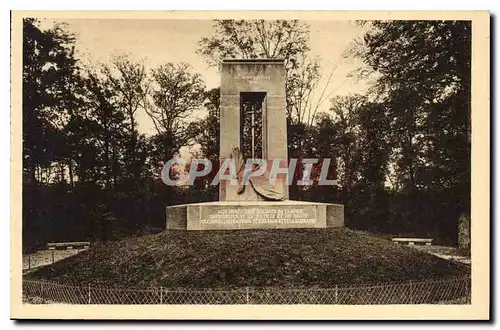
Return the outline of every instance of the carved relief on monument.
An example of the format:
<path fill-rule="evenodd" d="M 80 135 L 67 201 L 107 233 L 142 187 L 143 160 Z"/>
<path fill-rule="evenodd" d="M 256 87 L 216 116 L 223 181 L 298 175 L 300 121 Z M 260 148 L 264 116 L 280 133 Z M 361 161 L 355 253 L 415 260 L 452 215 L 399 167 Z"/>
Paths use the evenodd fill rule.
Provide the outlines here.
<path fill-rule="evenodd" d="M 244 176 L 250 174 L 245 172 L 246 161 L 242 153 L 238 148 L 234 148 L 231 156 L 235 162 L 236 171 L 238 182 L 238 189 L 237 191 L 238 195 L 242 196 L 244 200 L 272 200 L 277 201 L 285 199 L 283 195 L 270 181 L 269 178 L 269 172 L 266 170 L 261 176 L 249 176 L 247 180 Z M 256 168 L 252 168 L 252 170 L 259 170 Z"/>

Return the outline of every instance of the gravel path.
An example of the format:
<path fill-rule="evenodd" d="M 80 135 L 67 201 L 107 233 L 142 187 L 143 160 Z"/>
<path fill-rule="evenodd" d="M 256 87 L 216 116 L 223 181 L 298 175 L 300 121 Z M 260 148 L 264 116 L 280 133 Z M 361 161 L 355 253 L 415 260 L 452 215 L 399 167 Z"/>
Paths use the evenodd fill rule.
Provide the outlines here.
<path fill-rule="evenodd" d="M 68 249 L 64 250 L 42 250 L 35 253 L 27 254 L 23 255 L 23 272 L 25 272 L 46 265 L 51 264 L 58 261 L 72 256 L 77 254 L 84 250 L 80 249 Z"/>
<path fill-rule="evenodd" d="M 432 245 L 433 246 L 417 245 L 413 245 L 411 246 L 421 251 L 429 253 L 446 260 L 454 261 L 469 265 L 471 264 L 471 260 L 470 256 L 466 256 L 461 253 L 457 248 L 448 246 Z"/>

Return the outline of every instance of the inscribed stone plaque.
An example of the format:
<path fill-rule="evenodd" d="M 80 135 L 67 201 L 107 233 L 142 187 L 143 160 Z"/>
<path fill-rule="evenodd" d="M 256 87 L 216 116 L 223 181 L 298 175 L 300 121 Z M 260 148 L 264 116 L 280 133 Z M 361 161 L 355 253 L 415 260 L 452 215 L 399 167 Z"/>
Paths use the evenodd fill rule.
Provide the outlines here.
<path fill-rule="evenodd" d="M 229 207 L 218 207 L 202 208 L 200 216 L 200 225 L 201 229 L 206 229 L 251 228 L 287 228 L 316 227 L 317 223 L 317 207 L 313 206 L 296 206 L 282 207 L 274 206 L 243 207 L 239 206 Z"/>

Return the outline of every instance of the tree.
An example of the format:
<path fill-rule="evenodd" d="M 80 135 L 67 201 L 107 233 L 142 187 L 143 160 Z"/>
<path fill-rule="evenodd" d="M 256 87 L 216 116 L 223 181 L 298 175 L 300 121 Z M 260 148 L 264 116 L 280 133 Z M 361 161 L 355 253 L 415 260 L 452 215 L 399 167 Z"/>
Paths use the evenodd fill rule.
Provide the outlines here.
<path fill-rule="evenodd" d="M 211 182 L 217 174 L 219 167 L 216 165 L 219 164 L 220 132 L 220 88 L 214 88 L 205 93 L 205 101 L 204 106 L 208 113 L 205 118 L 196 120 L 190 123 L 187 130 L 188 134 L 191 138 L 190 145 L 194 145 L 199 144 L 200 150 L 196 156 L 207 158 L 212 164 L 212 170 L 208 175 L 198 178 L 195 182 L 194 188 L 203 191 L 205 194 L 199 197 L 204 201 L 215 200 L 218 194 L 218 190 L 216 186 L 210 186 Z"/>
<path fill-rule="evenodd" d="M 432 227 L 442 235 L 452 238 L 456 232 L 456 222 L 461 212 L 469 212 L 470 204 L 470 93 L 471 22 L 459 21 L 374 21 L 364 37 L 362 51 L 358 52 L 365 64 L 377 77 L 370 96 L 383 106 L 389 125 L 385 133 L 389 138 L 391 146 L 392 180 L 405 196 L 404 215 L 405 221 L 416 227 Z"/>
<path fill-rule="evenodd" d="M 41 30 L 35 20 L 27 18 L 24 22 L 23 50 L 23 245 L 25 249 L 37 247 L 51 240 L 107 240 L 135 234 L 150 226 L 164 227 L 164 204 L 184 203 L 191 197 L 181 189 L 164 185 L 156 173 L 160 161 L 165 159 L 166 152 L 171 156 L 188 141 L 187 119 L 204 101 L 204 86 L 199 75 L 190 73 L 185 65 L 167 65 L 154 71 L 152 84 L 155 89 L 149 89 L 150 80 L 143 64 L 128 56 L 112 57 L 109 65 L 103 64 L 82 68 L 74 56 L 74 37 L 66 32 L 63 25 L 56 25 L 53 29 Z M 148 138 L 138 132 L 135 115 L 145 106 L 154 120 L 160 134 Z"/>
<path fill-rule="evenodd" d="M 205 92 L 205 101 L 204 106 L 208 113 L 208 114 L 205 118 L 196 120 L 190 123 L 188 127 L 188 134 L 192 140 L 190 145 L 199 144 L 201 148 L 202 155 L 210 160 L 215 164 L 219 161 L 220 133 L 220 88 L 215 88 Z"/>
<path fill-rule="evenodd" d="M 355 95 L 353 96 L 341 96 L 332 99 L 329 111 L 329 115 L 325 114 L 321 119 L 318 125 L 323 137 L 331 136 L 325 142 L 336 146 L 339 163 L 338 171 L 340 184 L 348 197 L 351 187 L 359 180 L 360 172 L 360 160 L 361 128 L 359 118 L 361 110 L 367 100 L 361 96 Z"/>
<path fill-rule="evenodd" d="M 218 65 L 222 59 L 231 58 L 241 58 L 245 59 L 260 58 L 281 58 L 286 60 L 287 68 L 291 68 L 296 65 L 295 60 L 297 56 L 305 53 L 310 50 L 307 44 L 309 37 L 309 33 L 307 25 L 297 20 L 215 20 L 215 33 L 210 37 L 202 38 L 199 43 L 199 48 L 197 52 L 208 61 L 210 65 Z"/>
<path fill-rule="evenodd" d="M 317 87 L 320 77 L 320 67 L 317 60 L 311 60 L 304 56 L 300 56 L 296 63 L 296 68 L 289 71 L 287 75 L 286 86 L 287 116 L 292 124 L 302 123 L 303 121 L 308 127 L 312 125 L 316 116 L 320 104 L 320 100 L 313 105 L 312 94 Z"/>
<path fill-rule="evenodd" d="M 162 142 L 164 161 L 168 161 L 179 149 L 183 145 L 187 142 L 187 136 L 184 134 L 187 126 L 187 120 L 194 112 L 202 106 L 205 94 L 205 86 L 199 74 L 190 72 L 190 66 L 186 63 L 175 64 L 171 63 L 167 63 L 151 71 L 153 82 L 151 93 L 152 102 L 146 109 L 147 113 L 151 118 L 158 133 L 158 137 Z"/>
<path fill-rule="evenodd" d="M 65 151 L 66 141 L 62 129 L 71 110 L 78 102 L 74 92 L 78 85 L 78 72 L 77 61 L 74 56 L 73 36 L 65 32 L 63 28 L 59 25 L 49 30 L 41 30 L 36 19 L 28 18 L 23 20 L 23 181 L 24 185 L 23 194 L 23 234 L 25 239 L 34 244 L 39 244 L 45 234 L 42 228 L 46 228 L 43 223 L 46 212 L 44 199 L 45 194 L 41 183 L 53 181 L 53 170 L 55 166 L 59 169 L 59 178 L 63 177 L 64 173 L 62 164 L 67 161 Z"/>
<path fill-rule="evenodd" d="M 135 116 L 138 110 L 145 107 L 145 102 L 149 87 L 146 70 L 144 64 L 133 60 L 129 55 L 122 54 L 111 58 L 111 66 L 102 65 L 102 69 L 103 73 L 111 86 L 115 91 L 119 99 L 120 106 L 124 109 L 128 119 L 129 125 L 129 133 L 130 141 L 127 149 L 129 168 L 136 182 L 139 180 L 139 173 L 141 166 L 138 162 L 136 153 L 137 149 L 138 134 Z"/>
<path fill-rule="evenodd" d="M 309 38 L 309 29 L 308 25 L 297 20 L 214 20 L 215 33 L 211 36 L 200 39 L 197 53 L 205 59 L 211 66 L 218 66 L 223 59 L 232 58 L 254 59 L 259 58 L 273 58 L 284 59 L 287 74 L 286 81 L 287 114 L 289 121 L 294 123 L 305 122 L 311 125 L 315 112 L 311 104 L 311 94 L 318 82 L 320 76 L 318 60 L 308 57 L 309 48 L 308 44 Z"/>
<path fill-rule="evenodd" d="M 121 106 L 120 97 L 112 85 L 102 76 L 97 72 L 88 71 L 86 82 L 85 109 L 72 117 L 72 128 L 70 132 L 75 138 L 74 148 L 78 153 L 75 157 L 78 165 L 77 174 L 80 182 L 97 182 L 108 191 L 115 188 L 124 172 L 122 161 L 120 157 L 127 134 L 127 116 L 125 111 Z M 81 152 L 81 148 L 87 148 L 86 152 Z"/>

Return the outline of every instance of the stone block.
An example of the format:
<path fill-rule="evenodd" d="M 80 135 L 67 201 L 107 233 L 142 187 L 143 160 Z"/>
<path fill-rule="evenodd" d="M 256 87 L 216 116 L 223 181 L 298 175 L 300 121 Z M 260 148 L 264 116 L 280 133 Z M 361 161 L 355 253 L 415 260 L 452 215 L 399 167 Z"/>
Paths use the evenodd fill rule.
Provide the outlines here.
<path fill-rule="evenodd" d="M 340 204 L 326 204 L 326 221 L 327 227 L 343 227 L 344 225 L 344 206 Z"/>
<path fill-rule="evenodd" d="M 187 225 L 187 208 L 183 205 L 179 205 L 177 206 L 170 206 L 166 208 L 166 228 L 169 229 L 186 229 Z"/>
<path fill-rule="evenodd" d="M 247 229 L 272 229 L 295 228 L 314 228 L 343 227 L 343 208 L 336 204 L 290 201 L 275 202 L 263 201 L 245 201 L 233 202 L 218 202 L 189 204 L 167 207 L 166 228 L 182 230 L 224 230 Z"/>

